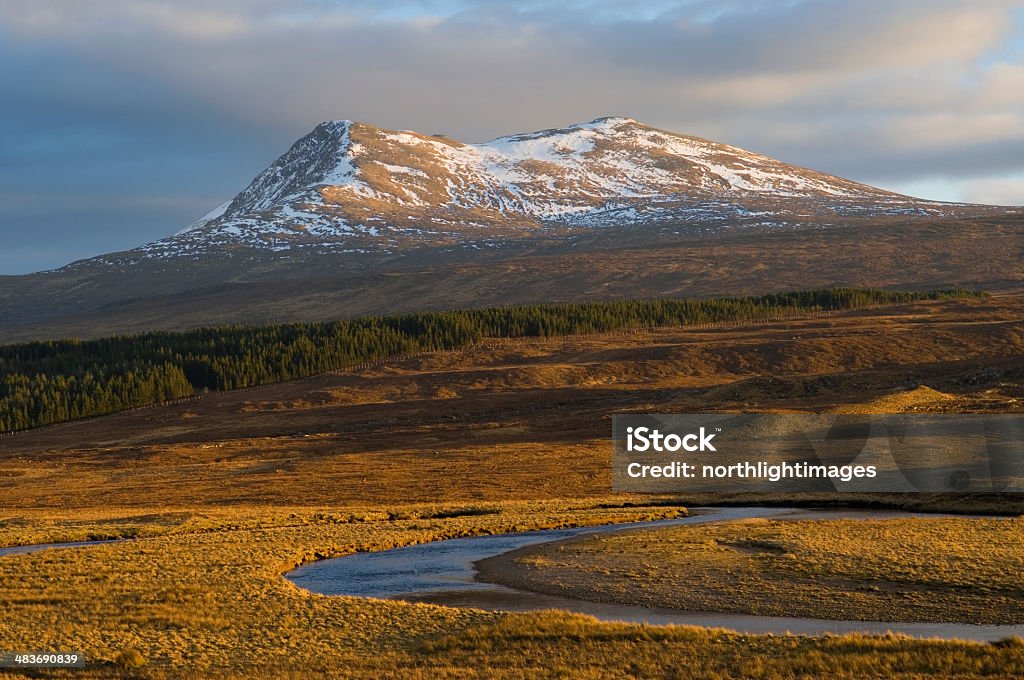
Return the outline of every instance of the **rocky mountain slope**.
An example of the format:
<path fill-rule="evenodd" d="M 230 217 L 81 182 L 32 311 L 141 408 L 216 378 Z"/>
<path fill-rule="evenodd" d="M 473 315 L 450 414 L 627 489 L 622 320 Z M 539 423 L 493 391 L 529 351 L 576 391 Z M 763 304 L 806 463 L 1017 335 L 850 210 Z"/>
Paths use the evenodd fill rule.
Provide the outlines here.
<path fill-rule="evenodd" d="M 731 146 L 655 129 L 628 118 L 602 118 L 570 127 L 499 138 L 483 144 L 466 144 L 444 137 L 388 130 L 349 121 L 324 122 L 296 143 L 237 196 L 172 237 L 130 252 L 129 259 L 208 255 L 238 247 L 277 252 L 299 249 L 339 253 L 395 253 L 421 247 L 494 248 L 512 240 L 544 235 L 565 237 L 598 229 L 660 224 L 737 222 L 775 226 L 853 214 L 924 215 L 954 211 L 955 206 L 917 200 L 789 164 Z M 124 257 L 106 258 L 113 265 Z"/>

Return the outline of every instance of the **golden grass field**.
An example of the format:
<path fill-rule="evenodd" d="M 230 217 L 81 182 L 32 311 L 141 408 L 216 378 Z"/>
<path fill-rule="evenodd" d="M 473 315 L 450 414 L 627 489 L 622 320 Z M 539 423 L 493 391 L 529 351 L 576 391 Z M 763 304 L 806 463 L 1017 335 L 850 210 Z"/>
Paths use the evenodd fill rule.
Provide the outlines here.
<path fill-rule="evenodd" d="M 483 574 L 486 579 L 548 593 L 593 600 L 702 611 L 722 611 L 763 615 L 862 620 L 1024 624 L 1024 519 L 947 518 L 933 517 L 877 520 L 791 521 L 754 520 L 721 524 L 656 529 L 587 538 L 531 548 L 484 562 Z"/>
<path fill-rule="evenodd" d="M 926 303 L 770 324 L 702 329 L 662 329 L 643 334 L 503 342 L 249 391 L 214 394 L 190 403 L 164 406 L 0 438 L 0 546 L 123 535 L 137 540 L 96 547 L 0 557 L 0 650 L 78 649 L 102 664 L 89 671 L 34 672 L 34 677 L 823 677 L 1020 677 L 1024 672 L 1024 644 L 992 645 L 852 637 L 818 639 L 742 636 L 713 631 L 604 624 L 559 612 L 506 615 L 394 602 L 325 597 L 302 592 L 281 575 L 303 560 L 468 534 L 672 516 L 684 506 L 724 500 L 787 503 L 836 503 L 835 497 L 667 498 L 613 496 L 610 492 L 610 416 L 614 412 L 720 410 L 891 410 L 1019 412 L 1024 409 L 1024 309 L 1021 298 L 1005 295 L 985 299 Z M 1024 503 L 1012 496 L 860 497 L 859 504 L 1022 514 Z M 972 546 L 982 558 L 1005 559 L 982 541 Z M 694 570 L 690 575 L 711 587 L 718 572 Z M 755 524 L 714 529 L 742 532 L 766 529 Z M 921 538 L 924 558 L 941 547 Z"/>
<path fill-rule="evenodd" d="M 312 508 L 238 508 L 132 516 L 109 512 L 88 513 L 71 523 L 43 514 L 22 518 L 41 533 L 27 533 L 8 519 L 3 526 L 4 543 L 30 536 L 33 541 L 123 534 L 144 536 L 135 540 L 84 549 L 66 549 L 0 558 L 0 608 L 4 613 L 0 648 L 12 650 L 54 649 L 87 651 L 88 657 L 111 664 L 99 674 L 116 674 L 115 660 L 126 651 L 138 652 L 159 675 L 182 669 L 209 678 L 231 673 L 244 678 L 252 667 L 270 673 L 352 668 L 355 659 L 366 659 L 365 674 L 375 675 L 375 658 L 382 654 L 408 654 L 410 647 L 440 634 L 498 620 L 496 615 L 423 605 L 318 596 L 302 591 L 281 577 L 284 572 L 307 560 L 365 550 L 381 549 L 460 535 L 677 516 L 680 508 L 603 508 L 591 503 L 505 503 L 483 507 L 433 506 Z"/>
<path fill-rule="evenodd" d="M 339 508 L 331 512 L 306 508 L 241 508 L 145 517 L 96 512 L 79 520 L 76 527 L 40 514 L 35 523 L 47 529 L 37 538 L 125 532 L 150 536 L 111 545 L 0 557 L 2 579 L 0 648 L 83 650 L 99 664 L 90 670 L 38 673 L 44 677 L 394 677 L 398 678 L 523 677 L 823 677 L 853 678 L 902 674 L 908 677 L 1018 677 L 1024 670 L 1024 643 L 974 644 L 856 636 L 816 638 L 748 636 L 682 627 L 665 628 L 599 623 L 586 617 L 555 613 L 505 615 L 419 604 L 314 595 L 293 586 L 280 575 L 303 560 L 474 533 L 675 516 L 682 510 L 671 507 L 604 507 L 613 503 L 533 501 L 476 507 L 409 506 L 390 508 Z M 23 535 L 9 525 L 4 528 L 4 540 Z"/>

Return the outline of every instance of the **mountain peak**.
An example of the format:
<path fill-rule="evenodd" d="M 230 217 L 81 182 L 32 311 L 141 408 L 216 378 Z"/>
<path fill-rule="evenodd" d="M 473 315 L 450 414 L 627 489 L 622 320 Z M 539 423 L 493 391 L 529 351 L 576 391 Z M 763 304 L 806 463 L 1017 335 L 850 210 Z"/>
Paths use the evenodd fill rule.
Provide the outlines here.
<path fill-rule="evenodd" d="M 635 125 L 643 127 L 647 126 L 632 118 L 620 116 L 603 116 L 584 123 L 579 123 L 570 127 L 593 128 L 598 128 L 617 127 L 623 125 Z"/>
<path fill-rule="evenodd" d="M 336 129 L 346 129 L 353 125 L 354 121 L 347 119 L 339 119 L 335 120 L 330 120 L 324 121 L 317 125 L 314 131 L 321 128 L 329 130 Z"/>

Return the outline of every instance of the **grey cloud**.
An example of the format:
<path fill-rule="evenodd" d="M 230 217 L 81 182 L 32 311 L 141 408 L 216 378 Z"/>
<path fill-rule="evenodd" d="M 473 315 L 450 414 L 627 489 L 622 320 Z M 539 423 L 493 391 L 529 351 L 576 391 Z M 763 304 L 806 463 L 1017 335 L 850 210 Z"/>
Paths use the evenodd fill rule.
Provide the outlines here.
<path fill-rule="evenodd" d="M 937 173 L 966 182 L 1024 168 L 1024 97 L 1012 94 L 1024 78 L 1024 67 L 1006 44 L 1022 38 L 1012 2 L 838 0 L 793 2 L 651 2 L 629 15 L 615 2 L 410 1 L 390 2 L 123 0 L 87 4 L 69 0 L 13 0 L 0 7 L 0 57 L 9 67 L 0 72 L 5 99 L 16 103 L 0 112 L 0 181 L 11 190 L 54 197 L 32 215 L 0 204 L 0 238 L 33 225 L 64 233 L 85 252 L 93 247 L 89 233 L 107 233 L 124 248 L 167 234 L 231 195 L 295 139 L 324 118 L 354 118 L 386 126 L 444 133 L 470 142 L 612 114 L 628 115 L 665 128 L 717 139 L 855 179 L 897 183 Z M 76 200 L 83 188 L 110 208 L 105 214 Z M 145 196 L 170 197 L 144 207 L 138 199 Z M 51 259 L 25 259 L 52 267 L 66 252 Z"/>

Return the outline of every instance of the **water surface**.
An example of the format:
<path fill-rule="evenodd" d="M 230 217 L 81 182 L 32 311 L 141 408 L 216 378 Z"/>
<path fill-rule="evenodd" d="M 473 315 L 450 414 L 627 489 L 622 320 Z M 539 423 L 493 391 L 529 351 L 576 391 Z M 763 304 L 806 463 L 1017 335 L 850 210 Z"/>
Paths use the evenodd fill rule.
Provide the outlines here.
<path fill-rule="evenodd" d="M 302 588 L 321 594 L 384 598 L 499 611 L 521 611 L 556 609 L 590 615 L 606 621 L 657 624 L 677 624 L 725 628 L 749 634 L 795 634 L 818 635 L 858 632 L 876 634 L 891 632 L 917 637 L 992 641 L 1015 635 L 1024 636 L 1024 625 L 979 625 L 956 623 L 917 623 L 854 621 L 687 611 L 597 602 L 547 595 L 476 580 L 475 562 L 525 547 L 584 535 L 687 524 L 695 524 L 751 518 L 822 519 L 883 519 L 924 515 L 894 511 L 862 510 L 809 510 L 786 508 L 700 508 L 691 517 L 646 522 L 449 539 L 377 552 L 361 553 L 310 563 L 287 573 L 287 578 Z"/>

